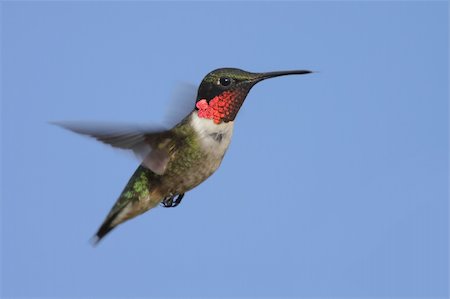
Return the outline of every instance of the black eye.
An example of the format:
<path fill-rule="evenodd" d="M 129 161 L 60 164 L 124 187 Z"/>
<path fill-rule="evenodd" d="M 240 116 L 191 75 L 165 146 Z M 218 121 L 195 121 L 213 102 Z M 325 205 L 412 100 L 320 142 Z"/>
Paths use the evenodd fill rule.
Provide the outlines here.
<path fill-rule="evenodd" d="M 219 80 L 220 85 L 225 86 L 225 87 L 230 85 L 232 83 L 232 79 L 228 77 L 221 77 Z"/>

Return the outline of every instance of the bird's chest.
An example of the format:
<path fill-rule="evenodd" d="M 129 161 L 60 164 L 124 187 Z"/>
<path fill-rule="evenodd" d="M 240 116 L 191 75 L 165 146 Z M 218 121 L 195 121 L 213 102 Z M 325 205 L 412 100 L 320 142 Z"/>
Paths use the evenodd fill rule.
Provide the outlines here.
<path fill-rule="evenodd" d="M 215 124 L 212 119 L 199 118 L 195 112 L 191 119 L 191 123 L 194 130 L 196 132 L 199 148 L 208 158 L 208 160 L 214 161 L 218 160 L 219 164 L 223 157 L 230 144 L 234 126 L 233 122 L 223 123 L 219 124 Z"/>
<path fill-rule="evenodd" d="M 193 115 L 190 120 L 194 135 L 194 138 L 189 138 L 190 145 L 182 147 L 177 153 L 177 158 L 173 160 L 169 168 L 169 172 L 164 177 L 164 181 L 167 188 L 174 192 L 182 193 L 191 189 L 198 185 L 214 173 L 220 165 L 227 149 L 230 143 L 234 125 L 230 122 L 225 124 L 214 124 L 212 120 L 206 119 L 201 119 Z"/>

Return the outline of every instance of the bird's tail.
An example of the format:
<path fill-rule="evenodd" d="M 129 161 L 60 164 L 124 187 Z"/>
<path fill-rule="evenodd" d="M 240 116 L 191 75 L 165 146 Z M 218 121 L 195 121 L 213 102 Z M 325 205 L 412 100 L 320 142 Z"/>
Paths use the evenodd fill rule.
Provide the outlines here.
<path fill-rule="evenodd" d="M 92 238 L 91 241 L 93 245 L 97 245 L 108 233 L 114 229 L 117 225 L 113 225 L 114 220 L 119 216 L 119 212 L 117 212 L 109 216 L 108 214 L 108 216 L 102 224 L 96 233 Z"/>
<path fill-rule="evenodd" d="M 160 203 L 162 199 L 157 197 L 152 189 L 152 181 L 154 184 L 155 176 L 156 176 L 153 172 L 142 166 L 139 166 L 129 181 L 104 221 L 92 239 L 93 246 L 97 244 L 110 232 L 118 225 L 154 207 Z"/>

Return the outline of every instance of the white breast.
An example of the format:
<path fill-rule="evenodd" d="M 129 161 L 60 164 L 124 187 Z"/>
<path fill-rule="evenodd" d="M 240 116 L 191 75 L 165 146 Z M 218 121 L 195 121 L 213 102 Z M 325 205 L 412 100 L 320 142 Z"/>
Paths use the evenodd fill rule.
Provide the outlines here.
<path fill-rule="evenodd" d="M 233 121 L 217 124 L 211 119 L 199 118 L 196 112 L 193 112 L 191 118 L 191 124 L 196 132 L 198 133 L 200 141 L 202 145 L 204 150 L 212 155 L 222 158 L 226 151 L 230 143 L 233 131 L 234 123 Z"/>

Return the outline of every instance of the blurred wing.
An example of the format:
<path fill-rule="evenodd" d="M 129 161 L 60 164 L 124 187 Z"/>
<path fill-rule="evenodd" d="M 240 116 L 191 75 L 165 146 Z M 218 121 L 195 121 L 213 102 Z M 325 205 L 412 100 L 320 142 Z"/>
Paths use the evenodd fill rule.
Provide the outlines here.
<path fill-rule="evenodd" d="M 197 93 L 197 86 L 190 83 L 184 82 L 180 82 L 176 84 L 176 85 L 172 94 L 171 94 L 169 103 L 164 122 L 170 127 L 172 127 L 179 122 L 190 113 L 194 109 Z"/>
<path fill-rule="evenodd" d="M 101 123 L 87 122 L 55 122 L 51 123 L 76 133 L 89 136 L 111 146 L 123 149 L 132 149 L 141 143 L 145 142 L 147 138 L 162 133 L 167 130 L 156 128 L 148 128 L 141 126 L 122 124 Z"/>
<path fill-rule="evenodd" d="M 172 132 L 161 128 L 151 128 L 142 126 L 119 124 L 93 123 L 69 122 L 54 122 L 54 124 L 76 133 L 92 137 L 104 143 L 120 149 L 132 150 L 136 154 L 146 167 L 158 174 L 163 174 L 169 160 L 169 156 L 167 152 L 161 149 L 153 150 L 161 140 L 172 137 Z"/>

